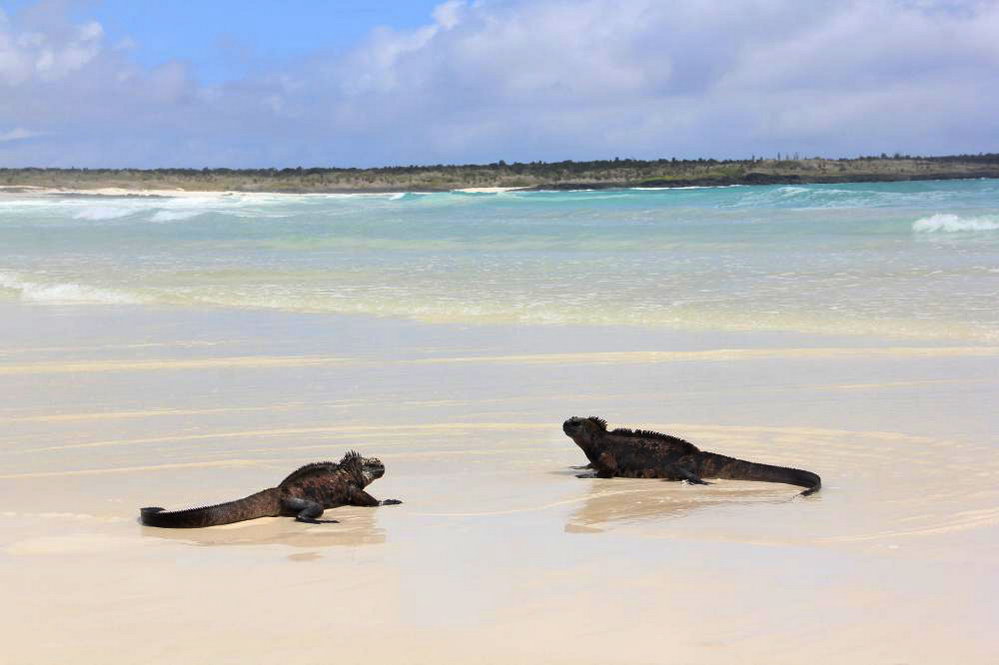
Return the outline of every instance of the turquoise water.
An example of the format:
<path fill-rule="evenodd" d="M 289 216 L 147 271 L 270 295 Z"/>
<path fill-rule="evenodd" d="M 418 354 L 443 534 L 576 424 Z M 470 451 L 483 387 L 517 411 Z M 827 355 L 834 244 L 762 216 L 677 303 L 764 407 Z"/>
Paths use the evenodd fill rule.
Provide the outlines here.
<path fill-rule="evenodd" d="M 0 299 L 47 305 L 158 304 L 189 307 L 270 308 L 311 312 L 355 313 L 463 323 L 614 324 L 693 329 L 764 330 L 866 334 L 933 339 L 999 340 L 999 179 L 905 183 L 557 192 L 451 193 L 363 195 L 242 195 L 165 198 L 135 198 L 5 195 L 0 201 Z"/>

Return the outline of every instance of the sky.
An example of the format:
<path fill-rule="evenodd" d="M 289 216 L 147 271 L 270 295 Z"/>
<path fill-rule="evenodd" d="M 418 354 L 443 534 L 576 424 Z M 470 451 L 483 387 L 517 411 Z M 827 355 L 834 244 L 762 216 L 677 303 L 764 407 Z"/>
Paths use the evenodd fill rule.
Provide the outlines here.
<path fill-rule="evenodd" d="M 390 165 L 639 158 L 742 158 L 791 154 L 836 157 L 886 153 L 937 155 L 999 151 L 999 0 L 687 0 L 325 0 L 218 0 L 197 3 L 144 0 L 0 0 L 0 167 L 241 168 Z"/>

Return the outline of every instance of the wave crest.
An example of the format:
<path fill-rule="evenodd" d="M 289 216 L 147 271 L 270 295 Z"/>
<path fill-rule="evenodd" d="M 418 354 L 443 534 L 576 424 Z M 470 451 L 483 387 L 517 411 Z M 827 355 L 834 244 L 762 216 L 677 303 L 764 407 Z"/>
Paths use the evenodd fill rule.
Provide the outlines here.
<path fill-rule="evenodd" d="M 120 218 L 131 214 L 136 211 L 130 208 L 103 206 L 98 206 L 94 207 L 88 207 L 81 210 L 73 215 L 73 219 L 82 220 L 99 221 Z"/>
<path fill-rule="evenodd" d="M 142 298 L 125 292 L 69 282 L 48 284 L 23 280 L 15 275 L 0 273 L 0 288 L 17 292 L 22 301 L 57 304 L 138 304 L 144 302 Z"/>
<path fill-rule="evenodd" d="M 162 222 L 186 220 L 198 216 L 205 211 L 198 209 L 192 210 L 160 210 L 153 214 L 149 221 L 156 222 Z"/>
<path fill-rule="evenodd" d="M 912 230 L 918 233 L 957 232 L 975 232 L 999 230 L 999 217 L 989 216 L 963 218 L 953 214 L 936 214 L 929 217 L 922 218 L 913 223 Z"/>

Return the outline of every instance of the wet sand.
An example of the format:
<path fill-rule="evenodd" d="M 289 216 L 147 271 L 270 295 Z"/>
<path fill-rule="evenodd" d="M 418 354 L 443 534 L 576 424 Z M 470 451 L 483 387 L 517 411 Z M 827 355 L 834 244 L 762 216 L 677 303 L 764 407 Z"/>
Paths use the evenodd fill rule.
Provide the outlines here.
<path fill-rule="evenodd" d="M 48 307 L 0 303 L 0 578 L 5 652 L 12 663 L 309 663 L 348 659 L 400 663 L 793 663 L 993 663 L 999 648 L 994 632 L 999 584 L 999 349 L 986 346 L 775 334 L 694 334 L 640 329 L 431 325 L 357 317 L 131 307 Z M 593 414 L 612 424 L 675 432 L 709 451 L 816 471 L 825 485 L 817 496 L 798 499 L 792 486 L 723 480 L 705 488 L 656 481 L 578 479 L 569 466 L 586 462 L 559 428 L 565 416 Z M 337 457 L 350 448 L 382 458 L 388 473 L 368 489 L 378 498 L 401 498 L 404 505 L 327 511 L 339 524 L 305 525 L 286 519 L 265 519 L 210 529 L 173 531 L 143 527 L 135 521 L 140 505 L 180 508 L 236 498 L 275 484 L 299 464 Z"/>

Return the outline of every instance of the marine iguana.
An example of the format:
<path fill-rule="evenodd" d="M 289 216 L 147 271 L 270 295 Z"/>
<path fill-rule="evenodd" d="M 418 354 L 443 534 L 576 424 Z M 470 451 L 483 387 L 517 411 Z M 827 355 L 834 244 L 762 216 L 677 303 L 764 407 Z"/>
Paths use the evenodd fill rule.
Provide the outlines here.
<path fill-rule="evenodd" d="M 602 477 L 661 478 L 667 480 L 685 480 L 694 484 L 709 484 L 701 478 L 715 478 L 779 482 L 805 487 L 801 495 L 810 495 L 821 488 L 820 476 L 808 471 L 756 463 L 700 450 L 693 444 L 680 438 L 651 431 L 623 429 L 608 431 L 605 420 L 594 417 L 571 417 L 563 423 L 563 430 L 582 450 L 590 462 L 587 468 L 593 468 L 594 474 L 583 474 L 578 477 Z"/>
<path fill-rule="evenodd" d="M 140 508 L 141 523 L 148 526 L 179 528 L 192 528 L 212 526 L 269 516 L 295 516 L 297 521 L 312 523 L 335 523 L 337 520 L 318 520 L 325 509 L 346 505 L 372 506 L 399 504 L 400 500 L 390 499 L 379 501 L 363 490 L 366 486 L 384 474 L 384 465 L 376 458 L 366 458 L 354 451 L 350 451 L 337 463 L 327 461 L 308 464 L 291 473 L 276 487 L 266 489 L 241 499 L 216 505 L 176 511 L 165 511 L 160 507 Z"/>

